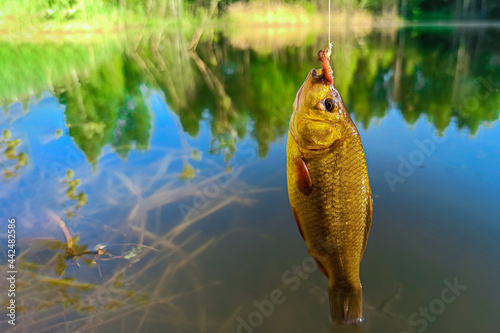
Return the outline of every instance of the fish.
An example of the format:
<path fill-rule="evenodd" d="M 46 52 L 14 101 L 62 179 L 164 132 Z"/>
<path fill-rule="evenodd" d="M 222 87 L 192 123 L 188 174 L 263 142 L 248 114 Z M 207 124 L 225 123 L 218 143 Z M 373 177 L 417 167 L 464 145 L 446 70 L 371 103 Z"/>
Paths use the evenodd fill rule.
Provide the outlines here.
<path fill-rule="evenodd" d="M 312 69 L 296 95 L 290 120 L 287 141 L 287 185 L 290 204 L 295 221 L 311 255 L 321 271 L 329 279 L 328 288 L 331 318 L 336 325 L 358 325 L 362 323 L 362 287 L 359 275 L 360 265 L 366 246 L 371 226 L 373 210 L 372 192 L 369 182 L 366 160 L 360 135 L 346 108 L 341 96 L 334 85 L 334 80 L 329 61 L 330 47 L 318 53 L 323 69 Z"/>

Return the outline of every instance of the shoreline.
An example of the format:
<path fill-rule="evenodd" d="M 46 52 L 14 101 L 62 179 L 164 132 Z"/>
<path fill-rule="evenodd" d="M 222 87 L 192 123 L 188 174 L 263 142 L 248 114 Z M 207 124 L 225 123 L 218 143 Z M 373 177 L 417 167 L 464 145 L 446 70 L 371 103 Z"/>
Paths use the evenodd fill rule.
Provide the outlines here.
<path fill-rule="evenodd" d="M 106 26 L 84 22 L 71 22 L 63 24 L 46 25 L 42 26 L 30 25 L 28 29 L 23 30 L 13 29 L 0 24 L 0 41 L 37 41 L 36 38 L 41 38 L 43 42 L 49 40 L 56 41 L 59 36 L 62 42 L 67 41 L 68 37 L 77 37 L 77 41 L 95 36 L 105 37 L 108 33 L 114 36 L 129 33 L 135 34 L 154 29 L 159 30 L 180 29 L 187 31 L 197 29 L 197 24 L 178 21 L 172 21 L 165 23 L 157 24 L 156 22 L 152 24 L 146 23 L 141 24 L 137 23 L 129 24 L 122 22 Z M 376 30 L 413 27 L 432 28 L 436 27 L 443 28 L 500 28 L 500 21 L 427 21 L 417 22 L 398 20 L 387 20 L 389 21 L 359 22 L 350 25 L 343 21 L 332 24 L 332 30 L 340 28 L 344 31 L 364 29 L 372 29 Z M 237 24 L 228 19 L 219 19 L 213 21 L 207 26 L 213 29 L 229 29 L 235 31 L 253 29 L 261 31 L 268 30 L 297 29 L 306 29 L 310 31 L 316 31 L 324 28 L 328 21 L 326 16 L 313 23 L 303 24 L 291 24 L 263 23 L 250 25 L 242 24 Z"/>

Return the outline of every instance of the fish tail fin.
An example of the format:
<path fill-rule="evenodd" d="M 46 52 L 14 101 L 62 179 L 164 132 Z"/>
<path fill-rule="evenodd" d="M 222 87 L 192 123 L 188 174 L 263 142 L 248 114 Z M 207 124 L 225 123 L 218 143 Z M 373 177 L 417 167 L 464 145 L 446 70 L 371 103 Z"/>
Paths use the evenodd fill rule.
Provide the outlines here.
<path fill-rule="evenodd" d="M 361 286 L 357 289 L 351 290 L 335 286 L 335 284 L 330 284 L 329 289 L 329 295 L 331 315 L 333 322 L 339 325 L 358 325 L 362 323 L 362 291 Z"/>

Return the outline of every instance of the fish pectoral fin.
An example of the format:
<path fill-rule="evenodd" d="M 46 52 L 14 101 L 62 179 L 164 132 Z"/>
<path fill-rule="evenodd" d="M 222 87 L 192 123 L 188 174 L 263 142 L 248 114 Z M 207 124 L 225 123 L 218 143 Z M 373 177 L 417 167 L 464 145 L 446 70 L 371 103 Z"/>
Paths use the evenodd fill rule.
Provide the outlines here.
<path fill-rule="evenodd" d="M 312 180 L 309 171 L 305 162 L 303 158 L 299 157 L 298 157 L 296 158 L 295 159 L 295 175 L 298 189 L 304 194 L 307 195 L 311 193 L 312 189 Z"/>
<path fill-rule="evenodd" d="M 294 208 L 292 206 L 292 212 L 297 225 L 300 233 L 303 239 L 305 240 L 305 239 L 302 228 L 300 222 L 299 218 L 298 217 Z"/>

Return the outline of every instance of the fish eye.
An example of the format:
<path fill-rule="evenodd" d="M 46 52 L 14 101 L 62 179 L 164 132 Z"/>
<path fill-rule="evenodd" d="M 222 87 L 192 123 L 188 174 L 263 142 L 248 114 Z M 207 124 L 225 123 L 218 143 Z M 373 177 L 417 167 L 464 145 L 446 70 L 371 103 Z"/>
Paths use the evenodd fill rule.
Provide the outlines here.
<path fill-rule="evenodd" d="M 335 103 L 333 99 L 329 98 L 327 99 L 325 99 L 324 104 L 325 108 L 328 112 L 332 112 L 333 111 L 335 107 Z"/>

